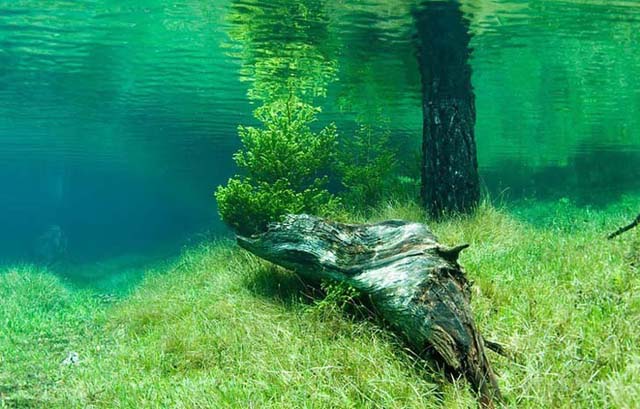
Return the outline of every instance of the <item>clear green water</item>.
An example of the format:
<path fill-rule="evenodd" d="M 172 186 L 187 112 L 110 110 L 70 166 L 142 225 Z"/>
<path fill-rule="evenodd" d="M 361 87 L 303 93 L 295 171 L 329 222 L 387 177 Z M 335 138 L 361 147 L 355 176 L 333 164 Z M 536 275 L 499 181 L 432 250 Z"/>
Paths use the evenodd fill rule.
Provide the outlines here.
<path fill-rule="evenodd" d="M 410 0 L 0 0 L 0 408 L 288 408 L 307 407 L 404 409 L 408 408 L 479 407 L 466 382 L 427 367 L 396 338 L 370 320 L 344 312 L 350 293 L 332 290 L 321 300 L 296 277 L 259 261 L 221 238 L 230 234 L 219 220 L 213 191 L 237 171 L 231 155 L 239 148 L 237 125 L 257 123 L 251 113 L 265 96 L 283 91 L 291 80 L 312 104 L 322 107 L 317 129 L 335 120 L 341 138 L 350 138 L 359 124 L 388 126 L 400 162 L 398 183 L 417 175 L 422 130 L 421 83 L 416 54 L 415 16 L 421 2 Z M 471 62 L 477 109 L 476 136 L 483 189 L 500 208 L 483 204 L 472 217 L 429 223 L 443 244 L 471 243 L 460 258 L 472 283 L 472 314 L 484 339 L 503 343 L 516 360 L 489 354 L 508 408 L 635 408 L 640 400 L 640 227 L 612 241 L 603 237 L 639 213 L 640 193 L 640 0 L 459 0 L 472 35 Z M 353 218 L 363 221 L 396 218 L 424 222 L 425 214 L 417 204 L 400 201 Z"/>
<path fill-rule="evenodd" d="M 237 125 L 254 123 L 251 113 L 258 103 L 247 95 L 264 81 L 260 74 L 307 76 L 305 84 L 323 110 L 321 122 L 335 121 L 345 136 L 359 122 L 386 120 L 407 164 L 412 163 L 421 136 L 420 79 L 416 64 L 412 9 L 418 4 L 408 1 L 173 1 L 149 0 L 132 2 L 88 1 L 0 0 L 0 260 L 31 260 L 34 241 L 52 225 L 60 225 L 68 239 L 69 257 L 77 263 L 102 259 L 174 254 L 193 235 L 208 231 L 216 235 L 226 234 L 217 216 L 212 191 L 235 172 L 230 155 L 238 148 Z M 557 200 L 565 197 L 581 205 L 602 206 L 640 189 L 640 1 L 492 1 L 462 1 L 473 35 L 473 79 L 477 100 L 477 140 L 482 180 L 491 196 L 511 199 Z M 298 59 L 287 69 L 269 71 L 259 64 L 275 59 Z"/>

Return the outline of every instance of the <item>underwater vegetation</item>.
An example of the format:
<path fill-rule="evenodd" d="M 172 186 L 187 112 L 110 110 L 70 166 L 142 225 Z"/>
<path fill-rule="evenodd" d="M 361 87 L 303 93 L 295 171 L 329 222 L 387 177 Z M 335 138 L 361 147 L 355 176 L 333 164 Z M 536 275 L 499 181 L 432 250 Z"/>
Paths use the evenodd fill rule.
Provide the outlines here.
<path fill-rule="evenodd" d="M 353 313 L 349 293 L 333 289 L 324 300 L 288 272 L 260 260 L 224 241 L 204 243 L 186 250 L 174 264 L 147 272 L 144 282 L 129 294 L 113 299 L 86 290 L 80 291 L 48 273 L 27 265 L 0 273 L 0 312 L 5 330 L 0 333 L 0 407 L 66 408 L 247 407 L 474 408 L 477 404 L 465 381 L 455 379 L 451 383 L 442 372 L 407 354 L 399 339 L 375 321 Z M 537 203 L 504 210 L 484 204 L 470 216 L 432 223 L 417 204 L 392 203 L 378 207 L 366 220 L 374 221 L 395 218 L 428 223 L 443 243 L 471 243 L 460 258 L 474 284 L 472 305 L 478 325 L 487 338 L 502 341 L 513 355 L 513 360 L 489 352 L 508 408 L 634 408 L 640 400 L 640 335 L 637 330 L 640 314 L 638 262 L 640 237 L 634 230 L 616 240 L 603 240 L 607 233 L 627 217 L 638 197 L 631 197 L 604 210 L 579 208 L 567 202 Z M 70 352 L 78 353 L 78 364 L 62 365 Z M 546 216 L 542 225 L 526 221 Z M 353 221 L 366 221 L 354 214 Z"/>
<path fill-rule="evenodd" d="M 341 194 L 345 204 L 353 210 L 374 207 L 388 196 L 412 196 L 411 189 L 403 189 L 402 184 L 398 182 L 398 164 L 397 154 L 393 149 L 391 143 L 391 132 L 384 127 L 376 127 L 366 124 L 361 124 L 350 137 L 343 139 L 338 151 L 337 170 L 343 190 Z"/>
<path fill-rule="evenodd" d="M 242 174 L 230 178 L 226 186 L 219 186 L 215 194 L 219 213 L 223 221 L 237 233 L 248 235 L 265 230 L 269 222 L 278 221 L 287 214 L 309 213 L 322 216 L 343 217 L 348 210 L 355 211 L 372 208 L 389 196 L 410 196 L 412 192 L 397 181 L 397 164 L 396 153 L 390 146 L 388 130 L 378 129 L 368 125 L 362 125 L 349 137 L 339 141 L 336 126 L 331 124 L 314 133 L 309 126 L 316 120 L 318 109 L 292 96 L 284 100 L 280 100 L 263 105 L 255 111 L 255 117 L 264 124 L 260 128 L 239 126 L 239 131 L 242 147 L 233 157 Z M 342 185 L 337 194 L 329 191 L 330 178 Z"/>
<path fill-rule="evenodd" d="M 243 234 L 249 234 L 266 229 L 267 224 L 289 213 L 299 213 L 328 214 L 337 207 L 338 201 L 326 188 L 328 177 L 326 173 L 335 159 L 337 138 L 335 125 L 330 125 L 317 132 L 312 132 L 309 126 L 315 119 L 317 109 L 293 96 L 264 105 L 256 110 L 255 117 L 263 123 L 263 128 L 239 127 L 239 133 L 244 149 L 234 154 L 234 160 L 245 175 L 230 179 L 227 186 L 218 187 L 216 197 L 221 218 L 231 227 Z"/>

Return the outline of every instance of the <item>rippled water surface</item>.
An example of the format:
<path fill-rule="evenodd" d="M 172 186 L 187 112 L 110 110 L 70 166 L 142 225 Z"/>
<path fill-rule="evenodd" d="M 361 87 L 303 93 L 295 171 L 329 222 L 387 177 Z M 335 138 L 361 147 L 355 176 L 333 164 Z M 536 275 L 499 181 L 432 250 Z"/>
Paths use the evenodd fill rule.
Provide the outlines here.
<path fill-rule="evenodd" d="M 402 144 L 407 158 L 419 144 L 421 135 L 420 81 L 415 54 L 413 11 L 419 4 L 408 1 L 354 1 L 216 0 L 210 1 L 0 0 L 0 259 L 29 258 L 35 240 L 54 226 L 62 226 L 68 239 L 69 254 L 82 261 L 134 251 L 158 252 L 178 248 L 185 239 L 205 230 L 221 233 L 212 192 L 234 172 L 231 154 L 238 148 L 237 125 L 253 123 L 251 112 L 257 105 L 250 92 L 258 80 L 255 67 L 272 56 L 301 55 L 300 66 L 273 72 L 285 76 L 307 70 L 315 75 L 309 89 L 323 109 L 321 122 L 336 121 L 340 129 L 349 130 L 359 118 L 379 115 L 390 123 L 395 141 Z M 492 1 L 461 2 L 473 36 L 473 79 L 477 100 L 477 139 L 482 179 L 491 194 L 554 200 L 565 197 L 583 204 L 599 205 L 640 188 L 640 1 Z M 310 89 L 322 80 L 325 92 Z"/>

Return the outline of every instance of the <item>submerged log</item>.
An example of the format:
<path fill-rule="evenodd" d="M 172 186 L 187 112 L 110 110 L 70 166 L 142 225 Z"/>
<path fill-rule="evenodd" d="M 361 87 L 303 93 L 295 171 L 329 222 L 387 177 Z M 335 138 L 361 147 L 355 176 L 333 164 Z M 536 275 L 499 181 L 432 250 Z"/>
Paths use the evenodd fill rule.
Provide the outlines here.
<path fill-rule="evenodd" d="M 640 213 L 631 223 L 620 228 L 606 237 L 610 240 L 634 228 L 639 225 L 640 225 Z"/>
<path fill-rule="evenodd" d="M 310 215 L 288 215 L 283 222 L 271 224 L 267 232 L 249 237 L 236 237 L 240 246 L 258 256 L 296 272 L 304 279 L 315 282 L 324 279 L 330 279 L 346 283 L 369 297 L 385 320 L 404 336 L 414 350 L 424 358 L 434 358 L 444 363 L 448 370 L 466 377 L 479 396 L 483 407 L 492 407 L 501 397 L 496 378 L 485 353 L 484 342 L 476 327 L 470 307 L 470 284 L 457 260 L 459 253 L 468 246 L 448 247 L 441 245 L 434 234 L 423 224 L 394 220 L 373 224 L 354 225 L 330 222 Z"/>

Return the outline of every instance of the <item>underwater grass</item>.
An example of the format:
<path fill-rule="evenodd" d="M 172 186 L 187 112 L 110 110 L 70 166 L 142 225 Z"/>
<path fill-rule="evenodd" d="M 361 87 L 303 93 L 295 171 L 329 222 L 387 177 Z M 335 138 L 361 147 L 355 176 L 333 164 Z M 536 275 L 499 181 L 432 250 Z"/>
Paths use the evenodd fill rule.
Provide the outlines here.
<path fill-rule="evenodd" d="M 51 273 L 30 265 L 24 265 L 3 269 L 0 273 L 0 407 L 26 407 L 47 406 L 50 391 L 56 388 L 65 375 L 66 366 L 61 364 L 70 353 L 82 355 L 90 353 L 85 349 L 98 345 L 96 335 L 101 333 L 104 305 L 109 302 L 107 297 L 99 297 L 88 291 L 73 290 Z"/>
<path fill-rule="evenodd" d="M 329 307 L 312 307 L 301 298 L 302 285 L 293 275 L 259 260 L 224 243 L 205 245 L 187 252 L 171 274 L 150 277 L 130 298 L 112 311 L 108 331 L 115 336 L 114 348 L 79 367 L 76 376 L 68 381 L 76 386 L 60 394 L 59 407 L 239 407 L 436 407 L 436 385 L 427 378 L 421 379 L 413 361 L 407 356 L 399 353 L 398 345 L 392 336 L 369 323 L 351 320 Z"/>
<path fill-rule="evenodd" d="M 450 382 L 405 351 L 399 340 L 374 322 L 345 314 L 331 296 L 324 301 L 304 296 L 309 292 L 294 275 L 253 257 L 226 241 L 192 247 L 170 268 L 151 272 L 132 294 L 112 305 L 97 302 L 95 298 L 63 288 L 60 282 L 44 274 L 32 285 L 20 280 L 32 280 L 33 274 L 23 270 L 0 275 L 2 295 L 21 293 L 3 300 L 2 311 L 17 317 L 23 304 L 31 307 L 36 318 L 8 328 L 9 337 L 25 337 L 43 329 L 67 335 L 62 347 L 53 345 L 55 360 L 45 354 L 49 347 L 31 346 L 20 351 L 7 371 L 3 360 L 0 379 L 14 378 L 11 371 L 27 374 L 33 367 L 42 378 L 22 386 L 22 392 L 40 398 L 21 402 L 25 407 L 94 408 L 174 407 L 179 408 L 337 408 L 476 408 L 476 403 L 463 380 Z M 525 207 L 508 212 L 485 204 L 473 215 L 429 224 L 445 244 L 471 243 L 460 258 L 474 285 L 473 309 L 480 329 L 486 338 L 504 343 L 515 357 L 513 361 L 490 353 L 509 408 L 635 408 L 640 400 L 640 281 L 636 267 L 640 261 L 640 233 L 631 231 L 618 240 L 604 241 L 604 236 L 634 214 L 629 200 L 605 210 L 584 209 L 563 201 L 536 208 Z M 425 221 L 424 213 L 414 204 L 391 203 L 366 216 L 370 220 L 393 218 Z M 70 344 L 80 352 L 80 365 L 62 368 L 59 363 Z M 16 391 L 1 391 L 3 406 L 16 405 Z M 53 298 L 38 296 L 43 285 Z M 6 332 L 0 340 L 4 352 L 8 346 Z M 50 300 L 62 298 L 61 307 Z"/>

